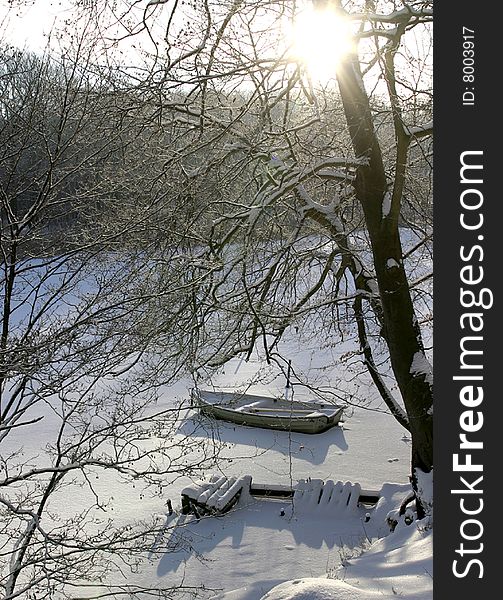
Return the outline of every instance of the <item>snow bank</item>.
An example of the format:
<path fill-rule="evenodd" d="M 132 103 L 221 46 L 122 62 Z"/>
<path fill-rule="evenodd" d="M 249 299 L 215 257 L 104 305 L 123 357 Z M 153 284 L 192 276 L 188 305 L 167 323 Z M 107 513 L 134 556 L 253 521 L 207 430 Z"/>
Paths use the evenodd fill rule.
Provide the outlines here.
<path fill-rule="evenodd" d="M 398 597 L 408 600 L 431 600 L 433 592 L 433 535 L 429 520 L 415 521 L 410 525 L 406 525 L 402 517 L 393 533 L 383 533 L 384 537 L 376 541 L 360 556 L 346 560 L 333 574 L 333 578 L 322 577 L 297 579 L 281 583 L 264 595 L 261 600 L 373 600 L 377 598 L 388 600 Z M 392 507 L 396 508 L 410 491 L 410 486 L 386 483 L 382 486 L 380 502 L 372 512 L 372 517 L 368 525 L 370 530 L 381 522 L 385 524 L 386 514 Z"/>
<path fill-rule="evenodd" d="M 426 523 L 420 521 L 408 526 L 403 525 L 387 537 L 377 541 L 361 556 L 346 562 L 345 566 L 340 568 L 335 576 L 344 577 L 344 581 L 324 577 L 300 579 L 282 583 L 269 591 L 261 600 L 373 600 L 377 598 L 388 600 L 398 597 L 408 600 L 432 600 L 433 568 L 432 545 L 433 535 L 431 530 L 425 527 Z"/>
<path fill-rule="evenodd" d="M 263 600 L 374 600 L 378 598 L 381 600 L 391 600 L 392 596 L 385 596 L 379 593 L 367 591 L 349 585 L 342 581 L 318 578 L 306 578 L 283 583 L 275 587 L 263 597 Z"/>

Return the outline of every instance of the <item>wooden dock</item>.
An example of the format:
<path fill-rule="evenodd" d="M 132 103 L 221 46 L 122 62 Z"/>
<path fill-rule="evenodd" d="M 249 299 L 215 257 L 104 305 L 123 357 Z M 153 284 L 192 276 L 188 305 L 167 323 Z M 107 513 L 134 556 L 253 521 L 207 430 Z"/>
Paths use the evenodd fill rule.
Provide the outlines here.
<path fill-rule="evenodd" d="M 275 499 L 292 498 L 298 489 L 298 485 L 293 487 L 284 485 L 264 484 L 252 483 L 250 487 L 250 494 L 255 497 L 261 497 Z M 378 491 L 362 489 L 359 495 L 359 503 L 366 505 L 376 505 L 380 497 L 380 496 Z M 321 481 L 319 480 L 311 480 L 314 481 Z"/>
<path fill-rule="evenodd" d="M 380 497 L 378 491 L 361 489 L 359 484 L 355 484 L 314 479 L 302 480 L 293 486 L 273 484 L 266 484 L 254 483 L 251 476 L 233 477 L 228 477 L 221 475 L 214 475 L 207 481 L 199 481 L 187 487 L 182 490 L 182 514 L 193 514 L 197 516 L 212 515 L 220 515 L 226 513 L 237 503 L 243 492 L 252 497 L 275 500 L 292 498 L 294 503 L 305 510 L 322 510 L 329 512 L 344 503 L 351 509 L 361 506 L 371 507 L 377 503 Z"/>

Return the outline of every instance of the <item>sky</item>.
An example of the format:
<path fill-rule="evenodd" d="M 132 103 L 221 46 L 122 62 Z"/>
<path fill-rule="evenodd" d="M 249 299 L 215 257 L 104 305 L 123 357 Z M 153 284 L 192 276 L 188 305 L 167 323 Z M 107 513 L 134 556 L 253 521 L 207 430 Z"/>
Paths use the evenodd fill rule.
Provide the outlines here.
<path fill-rule="evenodd" d="M 66 32 L 75 33 L 75 22 L 72 16 L 71 0 L 0 0 L 0 40 L 41 54 L 47 47 L 51 30 L 61 29 L 66 26 Z M 286 41 L 291 43 L 292 60 L 303 62 L 315 87 L 333 84 L 341 53 L 351 48 L 345 27 L 340 28 L 336 36 L 332 33 L 337 28 L 328 16 L 318 17 L 308 9 L 297 27 L 285 27 Z M 104 14 L 100 19 L 100 29 L 97 33 L 98 37 L 90 37 L 90 30 L 81 19 L 79 29 L 86 32 L 86 38 L 96 57 L 97 63 L 103 60 L 108 64 L 111 59 L 119 66 L 143 66 L 151 64 L 151 59 L 157 55 L 156 45 L 146 33 L 129 37 L 128 28 L 137 29 L 142 22 L 143 10 L 148 4 L 147 0 L 136 5 L 130 24 L 125 18 L 117 19 L 115 29 L 105 29 Z M 431 76 L 431 62 L 428 58 L 424 66 L 422 61 L 407 61 L 406 73 L 400 68 L 400 75 L 412 85 L 426 86 Z M 155 8 L 147 20 L 157 43 L 162 43 L 165 29 L 170 13 L 170 3 Z M 409 45 L 405 45 L 405 51 L 427 56 L 431 37 L 413 33 Z M 379 77 L 379 70 L 373 69 L 366 77 L 367 89 L 379 94 L 386 92 L 384 83 Z M 67 37 L 64 33 L 59 44 L 56 34 L 50 40 L 58 55 L 65 48 Z M 122 40 L 116 53 L 110 53 L 111 31 Z M 188 10 L 186 4 L 181 9 Z M 398 56 L 397 65 L 401 64 Z M 122 3 L 118 3 L 119 11 Z"/>
<path fill-rule="evenodd" d="M 9 9 L 6 0 L 0 0 L 0 30 L 3 39 L 7 39 L 9 43 L 21 47 L 26 47 L 32 50 L 42 51 L 46 46 L 49 33 L 58 18 L 64 18 L 65 11 L 63 2 L 51 2 L 36 0 L 30 2 L 28 6 L 14 6 Z"/>
<path fill-rule="evenodd" d="M 291 45 L 291 58 L 305 63 L 312 77 L 316 81 L 328 80 L 334 77 L 340 55 L 345 53 L 351 46 L 348 35 L 349 31 L 347 24 L 343 23 L 331 12 L 322 13 L 313 11 L 310 3 L 302 16 L 293 26 L 285 19 L 285 42 Z M 14 45 L 40 53 L 46 48 L 51 30 L 65 26 L 65 21 L 71 18 L 73 11 L 69 0 L 50 1 L 44 0 L 17 0 L 10 9 L 8 0 L 0 0 L 0 37 Z M 170 12 L 163 6 L 158 6 L 149 17 L 149 23 L 152 27 L 158 17 L 162 23 L 162 16 L 166 17 Z M 139 13 L 134 15 L 137 23 L 141 23 L 144 8 L 149 5 L 146 1 L 138 6 Z M 147 36 L 141 36 L 141 46 L 149 48 L 150 42 Z M 159 33 L 159 41 L 163 38 L 164 27 Z M 69 25 L 68 30 L 73 31 L 73 26 Z M 253 20 L 261 19 L 257 14 Z M 130 45 L 138 41 L 136 38 Z"/>

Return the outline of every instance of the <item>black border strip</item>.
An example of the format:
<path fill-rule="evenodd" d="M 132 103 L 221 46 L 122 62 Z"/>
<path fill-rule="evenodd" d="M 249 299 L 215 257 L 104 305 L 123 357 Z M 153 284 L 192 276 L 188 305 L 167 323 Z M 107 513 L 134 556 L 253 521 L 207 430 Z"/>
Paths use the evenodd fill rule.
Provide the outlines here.
<path fill-rule="evenodd" d="M 475 600 L 485 591 L 490 598 L 499 588 L 499 546 L 503 544 L 503 531 L 499 509 L 502 498 L 496 487 L 500 479 L 498 464 L 503 453 L 499 443 L 503 436 L 500 407 L 502 402 L 499 372 L 503 372 L 500 337 L 503 332 L 498 313 L 500 304 L 497 290 L 503 256 L 499 205 L 503 203 L 502 193 L 496 186 L 503 174 L 503 142 L 501 120 L 501 102 L 497 87 L 500 77 L 501 7 L 499 3 L 437 2 L 435 8 L 434 41 L 434 97 L 435 105 L 434 178 L 435 265 L 434 288 L 435 327 L 434 331 L 435 411 L 434 422 L 435 456 L 434 599 Z M 473 446 L 461 448 L 464 433 Z M 483 353 L 467 353 L 461 362 L 463 348 Z M 468 168 L 460 174 L 463 163 L 481 168 Z M 463 296 L 466 307 L 462 305 L 461 289 L 471 291 Z M 456 471 L 455 460 L 461 465 Z"/>

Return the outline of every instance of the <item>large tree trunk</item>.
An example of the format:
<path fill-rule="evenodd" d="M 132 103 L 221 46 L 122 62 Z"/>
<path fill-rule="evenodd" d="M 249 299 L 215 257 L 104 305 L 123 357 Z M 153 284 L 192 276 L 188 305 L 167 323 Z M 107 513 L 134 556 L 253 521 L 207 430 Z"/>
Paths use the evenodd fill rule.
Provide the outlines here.
<path fill-rule="evenodd" d="M 433 469 L 432 410 L 432 388 L 427 367 L 421 335 L 414 311 L 402 257 L 402 249 L 399 232 L 399 213 L 401 198 L 388 191 L 381 151 L 373 123 L 368 96 L 364 88 L 357 57 L 355 54 L 348 56 L 338 73 L 339 87 L 354 151 L 358 158 L 367 158 L 367 165 L 358 168 L 355 184 L 356 195 L 363 209 L 372 249 L 376 274 L 383 310 L 384 334 L 389 350 L 392 367 L 401 393 L 409 421 L 412 438 L 412 453 L 411 480 L 417 496 L 419 516 L 423 515 L 429 510 L 418 492 L 417 469 L 427 473 Z"/>

